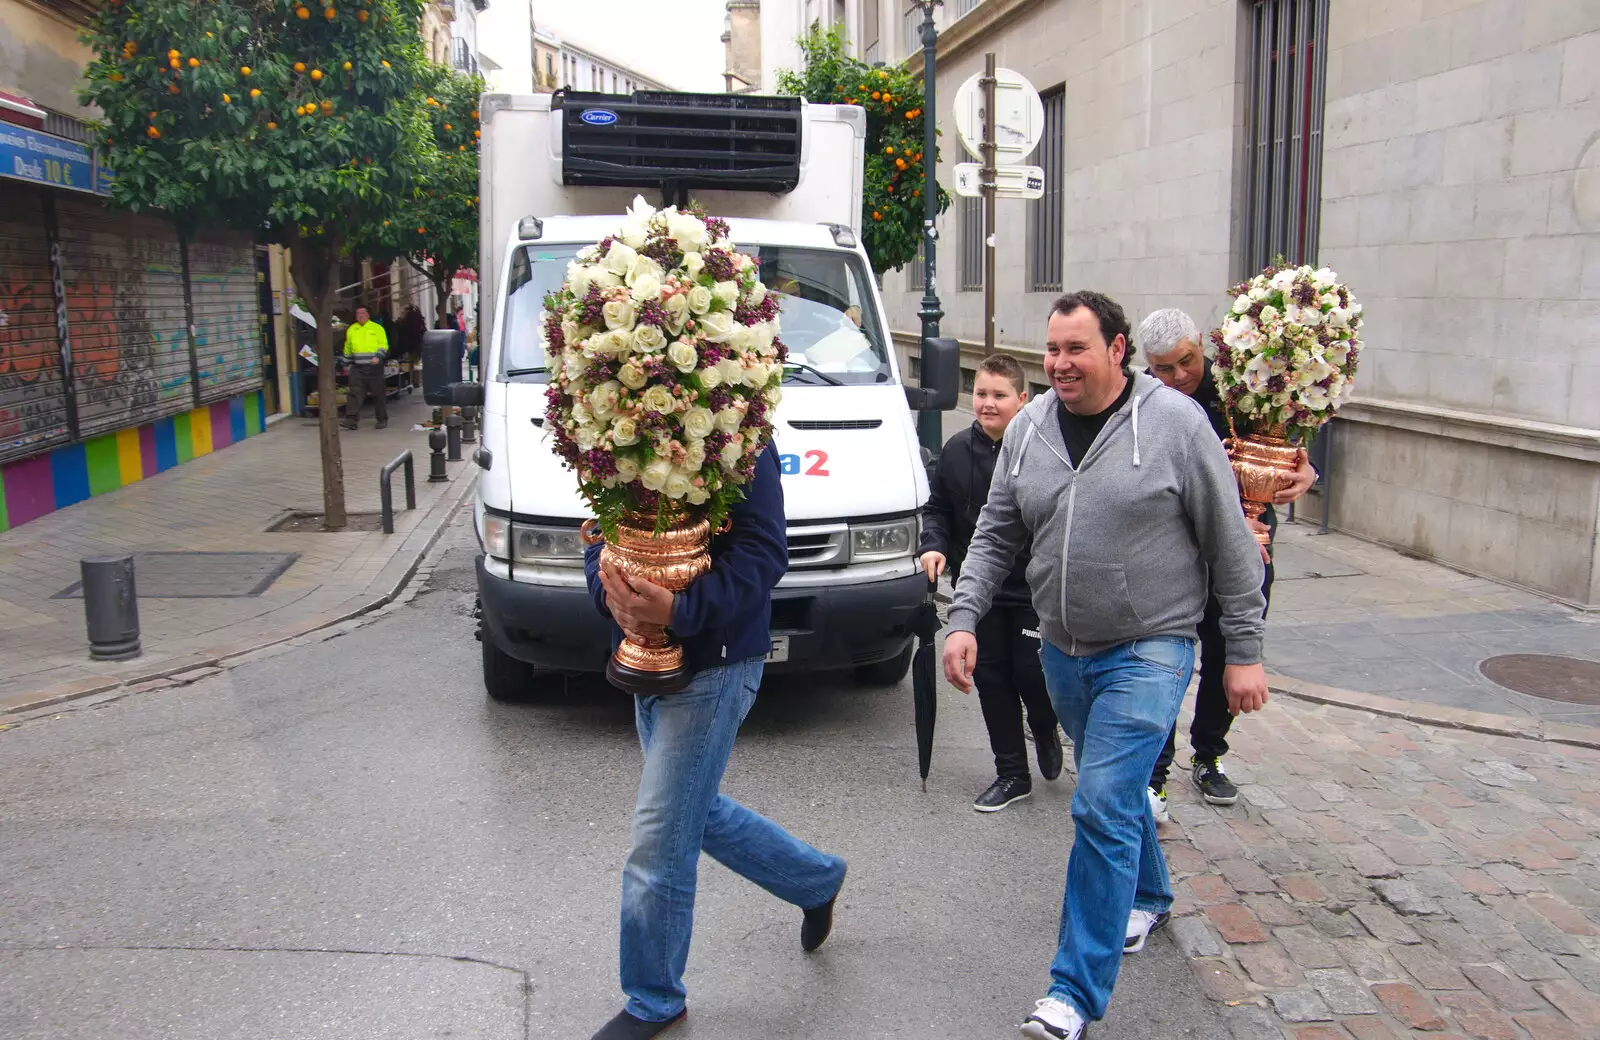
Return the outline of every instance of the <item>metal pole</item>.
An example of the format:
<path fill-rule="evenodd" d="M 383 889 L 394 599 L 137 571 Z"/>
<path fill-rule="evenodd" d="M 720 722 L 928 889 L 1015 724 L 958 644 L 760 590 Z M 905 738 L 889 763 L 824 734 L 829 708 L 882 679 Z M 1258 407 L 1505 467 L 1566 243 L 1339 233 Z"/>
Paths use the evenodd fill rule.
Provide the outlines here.
<path fill-rule="evenodd" d="M 476 443 L 476 435 L 477 409 L 469 406 L 462 409 L 463 422 L 461 439 L 463 443 Z"/>
<path fill-rule="evenodd" d="M 943 313 L 936 289 L 936 257 L 938 202 L 938 188 L 935 174 L 937 148 L 936 65 L 937 32 L 933 11 L 936 0 L 917 0 L 924 16 L 920 34 L 923 46 L 924 100 L 923 184 L 924 216 L 924 290 L 920 313 L 923 343 L 940 335 L 940 323 Z M 937 461 L 942 447 L 942 418 L 940 412 L 925 410 L 918 413 L 918 431 L 920 444 L 931 468 Z"/>
<path fill-rule="evenodd" d="M 986 357 L 994 354 L 996 343 L 995 316 L 996 211 L 996 183 L 997 173 L 995 128 L 996 78 L 996 58 L 993 51 L 985 54 L 985 73 L 981 83 L 984 94 L 984 108 L 981 183 L 984 215 L 984 352 Z"/>
<path fill-rule="evenodd" d="M 429 432 L 427 440 L 430 448 L 430 471 L 427 480 L 431 482 L 442 482 L 449 479 L 446 470 L 445 450 L 447 438 L 443 430 L 435 428 Z"/>
<path fill-rule="evenodd" d="M 452 409 L 450 414 L 445 418 L 445 423 L 447 435 L 447 455 L 448 461 L 461 461 L 461 434 L 462 420 L 458 409 Z"/>
<path fill-rule="evenodd" d="M 141 651 L 134 558 L 130 553 L 83 558 L 80 563 L 86 626 L 91 658 L 97 660 L 122 660 L 139 656 Z"/>

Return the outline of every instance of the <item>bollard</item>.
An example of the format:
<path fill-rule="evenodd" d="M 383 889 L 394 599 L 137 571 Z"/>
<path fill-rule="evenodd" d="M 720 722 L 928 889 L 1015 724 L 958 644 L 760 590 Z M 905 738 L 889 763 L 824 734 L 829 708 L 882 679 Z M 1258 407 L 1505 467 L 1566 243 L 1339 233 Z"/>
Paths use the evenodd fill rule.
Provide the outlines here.
<path fill-rule="evenodd" d="M 447 459 L 452 462 L 461 461 L 461 435 L 462 419 L 457 408 L 446 417 L 445 422 L 447 433 Z"/>
<path fill-rule="evenodd" d="M 463 422 L 461 439 L 463 443 L 476 443 L 477 414 L 479 409 L 473 407 L 467 407 L 462 410 Z"/>
<path fill-rule="evenodd" d="M 134 559 L 131 554 L 86 557 L 80 561 L 84 605 L 91 658 L 97 660 L 122 660 L 139 656 L 141 652 Z"/>
<path fill-rule="evenodd" d="M 430 466 L 428 482 L 441 482 L 449 479 L 446 472 L 444 449 L 446 445 L 446 435 L 443 430 L 435 429 L 428 433 L 428 442 L 430 450 Z"/>

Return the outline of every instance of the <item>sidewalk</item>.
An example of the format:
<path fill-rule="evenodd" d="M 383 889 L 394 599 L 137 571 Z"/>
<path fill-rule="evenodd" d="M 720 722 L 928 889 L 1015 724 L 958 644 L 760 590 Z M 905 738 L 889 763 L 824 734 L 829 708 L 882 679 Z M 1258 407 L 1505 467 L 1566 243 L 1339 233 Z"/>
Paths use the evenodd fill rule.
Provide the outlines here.
<path fill-rule="evenodd" d="M 1310 524 L 1281 524 L 1275 548 L 1276 577 L 1268 619 L 1267 662 L 1271 672 L 1330 687 L 1537 722 L 1600 727 L 1600 680 L 1567 684 L 1566 696 L 1580 700 L 1551 699 L 1513 691 L 1485 677 L 1479 665 L 1499 655 L 1546 655 L 1570 660 L 1553 662 L 1557 667 L 1600 668 L 1600 614 L 1581 612 L 1483 578 L 1477 578 L 1336 532 L 1319 536 Z"/>
<path fill-rule="evenodd" d="M 57 511 L 0 535 L 0 712 L 212 666 L 219 660 L 347 618 L 383 604 L 404 584 L 452 511 L 470 491 L 475 470 L 467 445 L 462 462 L 448 464 L 449 482 L 429 483 L 427 435 L 410 428 L 432 414 L 417 393 L 391 402 L 389 428 L 377 432 L 369 415 L 357 432 L 341 434 L 349 512 L 379 511 L 379 468 L 407 448 L 414 452 L 418 509 L 405 512 L 403 472 L 393 476 L 396 533 L 265 533 L 288 510 L 322 511 L 322 494 L 316 420 L 290 416 L 250 439 L 145 480 Z M 200 554 L 292 554 L 275 556 L 176 556 L 145 558 L 137 572 L 143 655 L 129 662 L 103 663 L 88 659 L 82 598 L 60 595 L 78 583 L 80 558 L 113 551 Z"/>
<path fill-rule="evenodd" d="M 1447 1040 L 1578 1040 L 1600 1034 L 1600 751 L 1440 728 L 1279 696 L 1264 711 L 1236 723 L 1228 762 L 1243 797 L 1232 808 L 1205 805 L 1181 772 L 1168 787 L 1174 823 L 1160 827 L 1178 898 L 1170 928 L 1208 996 L 1221 1004 L 1235 1040 L 1378 1040 L 1426 1036 Z"/>

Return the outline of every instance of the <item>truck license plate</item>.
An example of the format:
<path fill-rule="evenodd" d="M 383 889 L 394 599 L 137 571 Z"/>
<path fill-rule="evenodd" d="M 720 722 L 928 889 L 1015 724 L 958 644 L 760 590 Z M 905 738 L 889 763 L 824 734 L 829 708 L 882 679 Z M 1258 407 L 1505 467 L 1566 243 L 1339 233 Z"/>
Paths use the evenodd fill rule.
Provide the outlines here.
<path fill-rule="evenodd" d="M 790 641 L 788 636 L 773 636 L 770 650 L 764 659 L 769 663 L 786 662 L 789 658 Z"/>

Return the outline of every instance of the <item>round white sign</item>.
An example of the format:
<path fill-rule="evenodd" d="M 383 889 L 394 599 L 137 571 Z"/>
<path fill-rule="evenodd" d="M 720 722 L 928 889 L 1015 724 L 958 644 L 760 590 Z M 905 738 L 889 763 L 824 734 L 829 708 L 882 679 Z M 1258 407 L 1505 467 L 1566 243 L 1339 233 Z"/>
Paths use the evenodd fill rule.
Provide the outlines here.
<path fill-rule="evenodd" d="M 1025 78 L 1012 70 L 1001 68 L 996 70 L 995 98 L 996 116 L 995 121 L 996 165 L 1020 164 L 1034 149 L 1042 135 L 1044 112 L 1039 94 Z M 980 73 L 972 76 L 957 90 L 954 103 L 954 114 L 957 131 L 964 149 L 977 160 L 982 161 L 984 93 Z"/>

